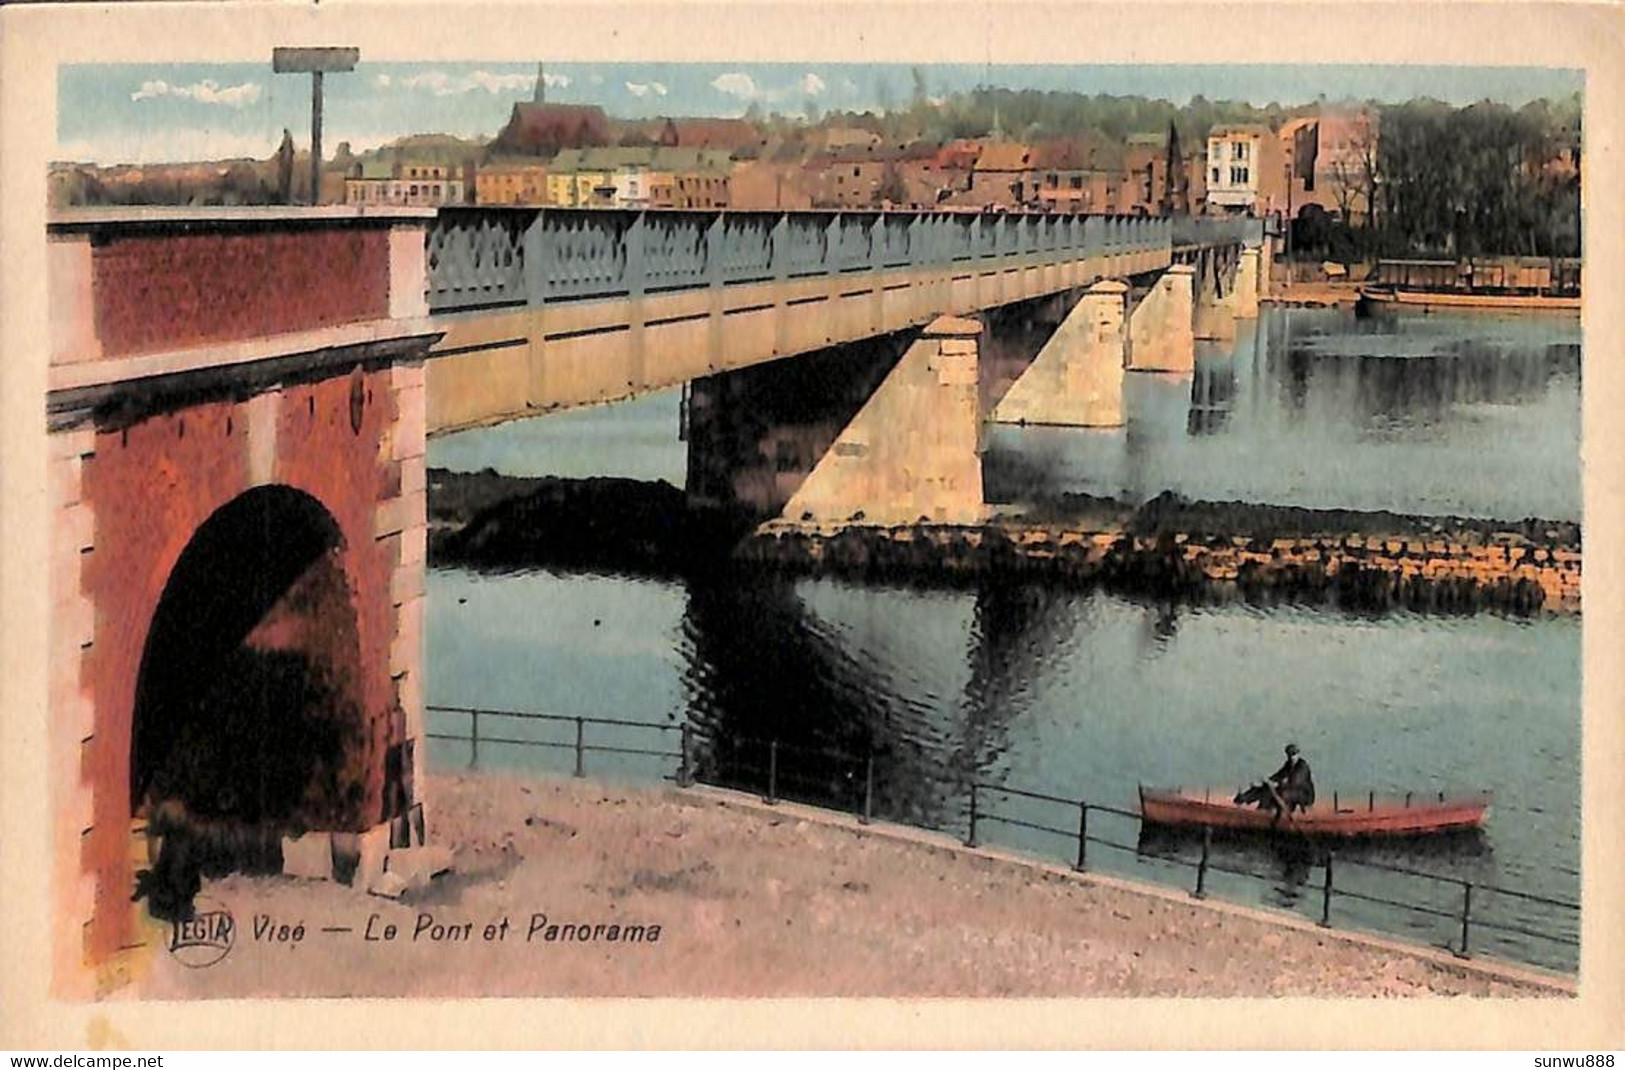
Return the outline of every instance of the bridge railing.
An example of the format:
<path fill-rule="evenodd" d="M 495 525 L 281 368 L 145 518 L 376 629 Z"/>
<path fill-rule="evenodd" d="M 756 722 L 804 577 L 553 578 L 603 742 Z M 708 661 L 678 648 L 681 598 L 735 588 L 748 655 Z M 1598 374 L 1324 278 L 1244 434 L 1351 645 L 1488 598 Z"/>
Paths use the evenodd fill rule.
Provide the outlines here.
<path fill-rule="evenodd" d="M 426 710 L 439 721 L 429 740 L 467 745 L 467 766 L 474 770 L 493 759 L 511 769 L 513 748 L 567 754 L 574 777 L 638 771 L 686 786 L 697 782 L 759 793 L 767 803 L 792 800 L 855 814 L 864 824 L 878 817 L 920 825 L 912 809 L 892 807 L 889 786 L 876 780 L 878 753 L 794 743 L 767 736 L 701 740 L 687 721 L 651 721 L 431 704 Z M 1301 843 L 1300 874 L 1293 890 L 1322 927 L 1370 924 L 1367 919 L 1345 917 L 1353 903 L 1382 908 L 1391 921 L 1421 922 L 1429 932 L 1447 931 L 1438 945 L 1465 959 L 1474 953 L 1475 934 L 1518 936 L 1578 952 L 1581 903 L 1509 887 L 1346 854 L 1306 837 Z M 1079 873 L 1097 867 L 1100 849 L 1164 869 L 1164 881 L 1185 870 L 1193 898 L 1214 895 L 1213 876 L 1279 884 L 1283 875 L 1248 867 L 1243 854 L 1215 852 L 1211 829 L 1195 839 L 1146 826 L 1139 812 L 1086 799 L 955 777 L 953 787 L 969 795 L 962 840 L 969 847 L 982 845 L 991 824 L 1021 829 L 1064 845 L 1066 858 Z M 1395 890 L 1369 883 L 1376 874 L 1387 876 Z"/>
<path fill-rule="evenodd" d="M 1174 247 L 1186 247 L 1196 245 L 1218 245 L 1242 243 L 1255 245 L 1261 242 L 1264 234 L 1264 219 L 1249 217 L 1232 218 L 1196 216 L 1172 217 L 1172 243 Z"/>
<path fill-rule="evenodd" d="M 429 306 L 435 312 L 487 309 L 788 280 L 847 273 L 941 267 L 959 262 L 996 261 L 1037 267 L 1081 259 L 1171 250 L 1173 230 L 1170 218 L 945 212 L 854 212 L 656 211 L 488 207 L 444 208 L 429 229 L 427 244 Z"/>

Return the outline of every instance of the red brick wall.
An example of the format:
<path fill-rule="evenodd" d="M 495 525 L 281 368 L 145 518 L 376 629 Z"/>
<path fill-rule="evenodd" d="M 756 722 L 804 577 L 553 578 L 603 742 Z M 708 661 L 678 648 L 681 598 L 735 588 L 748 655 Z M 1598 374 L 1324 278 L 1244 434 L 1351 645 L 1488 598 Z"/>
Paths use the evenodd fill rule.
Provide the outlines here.
<path fill-rule="evenodd" d="M 82 866 L 98 874 L 95 923 L 87 950 L 94 958 L 110 954 L 128 939 L 130 880 L 129 850 L 131 737 L 137 682 L 148 631 L 169 576 L 195 531 L 217 510 L 250 488 L 245 404 L 217 402 L 147 419 L 123 431 L 100 432 L 83 468 L 83 497 L 95 514 L 94 548 L 85 565 L 83 584 L 96 609 L 95 637 L 83 663 L 83 681 L 97 710 L 94 734 L 84 748 L 82 773 L 94 792 L 94 827 L 83 843 Z M 335 520 L 343 536 L 342 565 L 353 593 L 359 649 L 359 685 L 371 774 L 362 808 L 379 821 L 383 794 L 383 753 L 399 734 L 388 654 L 397 623 L 389 585 L 399 552 L 398 538 L 374 538 L 377 504 L 399 487 L 398 463 L 385 460 L 385 433 L 397 416 L 388 370 L 286 388 L 276 398 L 277 449 L 273 482 L 303 491 L 318 500 Z M 352 429 L 351 393 L 357 379 L 364 399 L 359 430 Z"/>
<path fill-rule="evenodd" d="M 176 349 L 203 343 L 243 339 L 386 317 L 389 309 L 389 233 L 380 227 L 299 230 L 114 236 L 93 248 L 95 328 L 106 356 L 114 356 Z"/>

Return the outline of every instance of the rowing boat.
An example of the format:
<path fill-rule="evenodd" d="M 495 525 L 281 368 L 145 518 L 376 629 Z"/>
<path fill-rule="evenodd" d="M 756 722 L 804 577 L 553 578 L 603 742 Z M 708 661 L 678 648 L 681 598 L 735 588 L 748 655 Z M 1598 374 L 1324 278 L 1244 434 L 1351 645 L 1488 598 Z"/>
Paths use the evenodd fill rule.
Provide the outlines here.
<path fill-rule="evenodd" d="M 1335 795 L 1276 823 L 1273 811 L 1234 803 L 1230 792 L 1170 790 L 1140 787 L 1142 821 L 1147 825 L 1263 832 L 1294 832 L 1307 835 L 1337 837 L 1413 836 L 1481 828 L 1492 800 L 1488 793 L 1464 797 L 1378 797 L 1373 792 L 1357 799 L 1343 799 Z"/>

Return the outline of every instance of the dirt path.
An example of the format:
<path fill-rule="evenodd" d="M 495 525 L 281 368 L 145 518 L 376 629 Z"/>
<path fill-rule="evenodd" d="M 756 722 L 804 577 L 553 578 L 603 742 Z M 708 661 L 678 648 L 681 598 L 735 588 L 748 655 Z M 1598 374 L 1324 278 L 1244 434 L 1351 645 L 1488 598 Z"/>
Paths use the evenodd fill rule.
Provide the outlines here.
<path fill-rule="evenodd" d="M 1424 954 L 1360 944 L 1164 894 L 1147 894 L 997 857 L 969 853 L 922 833 L 868 834 L 839 819 L 785 805 L 774 811 L 711 793 L 605 786 L 593 781 L 431 776 L 431 836 L 457 845 L 455 870 L 413 903 L 395 903 L 331 883 L 234 876 L 205 885 L 203 895 L 231 910 L 236 940 L 223 961 L 190 968 L 162 948 L 153 952 L 138 990 L 149 997 L 498 995 L 821 996 L 1475 995 L 1516 996 L 1552 994 L 1533 982 L 1491 977 Z M 301 940 L 274 940 L 275 927 L 256 934 L 256 915 L 300 930 Z M 568 924 L 588 926 L 586 940 L 570 937 Z"/>

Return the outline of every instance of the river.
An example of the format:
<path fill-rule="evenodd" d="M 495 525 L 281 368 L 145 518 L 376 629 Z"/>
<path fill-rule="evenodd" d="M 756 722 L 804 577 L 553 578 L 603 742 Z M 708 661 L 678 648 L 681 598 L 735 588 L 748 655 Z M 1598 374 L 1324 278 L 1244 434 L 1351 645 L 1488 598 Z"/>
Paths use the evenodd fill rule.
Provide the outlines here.
<path fill-rule="evenodd" d="M 1442 842 L 1348 848 L 1339 858 L 1333 920 L 1438 944 L 1458 937 L 1461 888 L 1354 866 L 1360 860 L 1416 868 L 1475 883 L 1474 917 L 1576 940 L 1579 920 L 1563 909 L 1485 892 L 1489 884 L 1577 902 L 1579 891 L 1580 620 L 1570 617 L 1354 615 L 1324 608 L 1160 605 L 1093 591 L 1010 584 L 934 589 L 755 574 L 672 580 L 544 568 L 503 575 L 437 567 L 428 576 L 428 700 L 433 704 L 663 722 L 670 732 L 592 725 L 590 743 L 672 752 L 680 723 L 691 726 L 697 763 L 707 779 L 764 791 L 771 739 L 778 741 L 778 793 L 847 808 L 861 807 L 869 757 L 874 756 L 873 805 L 879 816 L 964 833 L 972 780 L 1134 810 L 1138 783 L 1235 788 L 1274 769 L 1288 740 L 1304 748 L 1322 794 L 1495 791 L 1485 832 Z M 1231 346 L 1205 346 L 1195 378 L 1130 375 L 1126 430 L 1093 432 L 997 428 L 985 459 L 990 498 L 1015 502 L 1073 490 L 1141 499 L 1171 488 L 1194 497 L 1511 518 L 1580 519 L 1578 324 L 1554 317 L 1435 317 L 1361 321 L 1342 311 L 1270 309 Z M 431 465 L 520 475 L 625 476 L 683 484 L 676 394 L 669 394 L 449 437 L 430 444 Z M 1260 873 L 1264 880 L 1211 871 L 1210 893 L 1320 915 L 1319 868 L 1273 847 L 1218 842 L 1214 865 Z M 1071 832 L 1078 810 L 981 789 L 979 838 L 1071 860 L 1071 838 L 993 820 L 990 814 Z M 1096 812 L 1089 834 L 1130 849 L 1090 844 L 1090 867 L 1190 887 L 1192 871 L 1149 857 L 1163 852 L 1195 857 L 1195 842 L 1138 842 L 1133 822 Z M 571 743 L 573 723 L 484 720 L 479 764 L 570 772 L 572 750 L 489 742 L 494 737 Z M 1474 950 L 1572 970 L 1576 948 L 1523 933 L 1477 928 Z M 674 758 L 593 752 L 586 773 L 650 778 L 675 773 Z M 437 740 L 434 761 L 461 767 L 472 757 L 467 742 Z M 432 713 L 432 731 L 467 736 L 466 714 Z M 1423 905 L 1439 915 L 1381 906 L 1343 891 Z"/>

